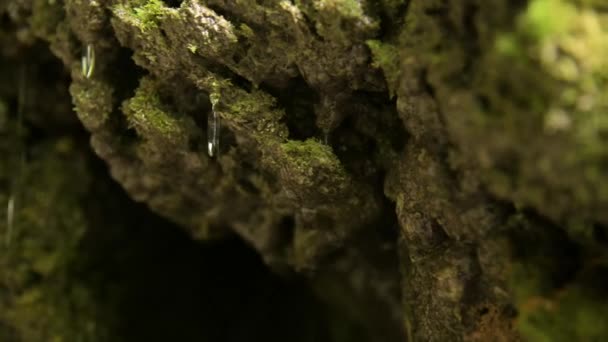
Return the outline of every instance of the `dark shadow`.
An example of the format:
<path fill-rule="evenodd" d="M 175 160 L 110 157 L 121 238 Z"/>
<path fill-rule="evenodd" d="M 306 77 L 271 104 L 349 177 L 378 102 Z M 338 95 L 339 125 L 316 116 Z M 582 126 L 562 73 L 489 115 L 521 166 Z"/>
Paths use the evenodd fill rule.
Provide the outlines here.
<path fill-rule="evenodd" d="M 109 322 L 115 325 L 117 335 L 124 341 L 235 341 L 327 341 L 319 304 L 309 291 L 304 279 L 283 279 L 271 273 L 254 250 L 237 238 L 207 243 L 195 242 L 179 227 L 157 216 L 142 205 L 132 202 L 119 186 L 106 179 L 98 185 L 90 206 L 90 215 L 93 228 L 82 243 L 81 250 L 85 261 L 78 265 L 79 271 L 95 291 Z"/>

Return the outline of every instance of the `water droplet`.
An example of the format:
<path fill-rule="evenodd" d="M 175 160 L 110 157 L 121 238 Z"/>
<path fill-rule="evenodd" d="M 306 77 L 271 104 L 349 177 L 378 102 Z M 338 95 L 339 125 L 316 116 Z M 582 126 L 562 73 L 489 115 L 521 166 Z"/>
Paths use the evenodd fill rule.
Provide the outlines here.
<path fill-rule="evenodd" d="M 16 147 L 16 152 L 19 157 L 19 161 L 14 167 L 15 174 L 12 179 L 11 190 L 7 204 L 6 211 L 6 217 L 7 229 L 5 239 L 5 244 L 7 247 L 10 245 L 15 225 L 14 223 L 15 217 L 15 204 L 17 196 L 16 194 L 21 190 L 23 173 L 25 169 L 26 157 L 26 148 L 24 144 L 23 124 L 25 111 L 27 91 L 27 77 L 28 71 L 26 65 L 21 65 L 18 78 L 17 118 L 16 127 L 16 137 L 18 140 Z"/>
<path fill-rule="evenodd" d="M 81 60 L 82 73 L 85 78 L 90 78 L 93 74 L 95 66 L 95 52 L 93 44 L 87 44 L 83 52 Z"/>
<path fill-rule="evenodd" d="M 216 157 L 219 153 L 219 145 L 220 123 L 220 119 L 219 115 L 214 110 L 210 110 L 208 114 L 208 126 L 207 130 L 208 146 L 208 153 L 210 157 Z"/>
<path fill-rule="evenodd" d="M 323 138 L 323 142 L 324 144 L 329 146 L 330 144 L 330 138 L 331 140 L 330 134 L 329 132 L 325 132 Z"/>
<path fill-rule="evenodd" d="M 8 200 L 6 216 L 7 218 L 7 230 L 6 234 L 5 241 L 6 246 L 9 246 L 12 238 L 12 234 L 14 225 L 14 218 L 15 200 L 14 196 L 11 195 Z"/>

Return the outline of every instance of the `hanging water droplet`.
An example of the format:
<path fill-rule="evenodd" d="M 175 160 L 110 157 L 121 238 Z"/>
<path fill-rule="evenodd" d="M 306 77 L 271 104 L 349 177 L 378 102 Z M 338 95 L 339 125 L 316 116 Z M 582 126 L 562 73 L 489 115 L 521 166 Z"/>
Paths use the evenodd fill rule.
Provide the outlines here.
<path fill-rule="evenodd" d="M 6 216 L 7 218 L 7 230 L 5 238 L 5 245 L 8 247 L 10 244 L 12 237 L 13 228 L 14 224 L 14 218 L 15 200 L 14 196 L 11 195 L 8 201 L 7 208 Z"/>
<path fill-rule="evenodd" d="M 208 114 L 208 126 L 207 130 L 208 146 L 208 155 L 211 157 L 216 157 L 219 153 L 219 145 L 220 123 L 220 118 L 214 110 L 210 110 Z"/>
<path fill-rule="evenodd" d="M 14 167 L 15 174 L 11 181 L 11 192 L 7 203 L 6 212 L 6 217 L 7 229 L 5 239 L 5 244 L 7 247 L 10 245 L 15 225 L 15 204 L 19 191 L 21 191 L 23 172 L 25 170 L 26 158 L 26 147 L 24 143 L 23 123 L 27 98 L 27 67 L 23 65 L 19 69 L 18 84 L 17 110 L 16 137 L 18 142 L 16 145 L 16 152 L 19 157 L 19 161 Z"/>
<path fill-rule="evenodd" d="M 330 144 L 330 134 L 329 132 L 325 132 L 323 138 L 323 142 L 324 144 L 329 146 Z"/>
<path fill-rule="evenodd" d="M 81 60 L 82 73 L 85 78 L 90 78 L 93 74 L 95 66 L 95 52 L 93 44 L 87 44 L 83 52 Z"/>

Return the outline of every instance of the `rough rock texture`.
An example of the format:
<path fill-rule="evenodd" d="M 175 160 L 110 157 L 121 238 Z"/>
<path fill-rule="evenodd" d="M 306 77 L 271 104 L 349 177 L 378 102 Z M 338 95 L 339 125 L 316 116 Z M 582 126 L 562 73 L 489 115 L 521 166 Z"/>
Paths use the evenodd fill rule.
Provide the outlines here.
<path fill-rule="evenodd" d="M 607 100 L 608 9 L 602 1 L 582 0 L 378 0 L 104 0 L 10 0 L 0 4 L 1 71 L 7 80 L 0 80 L 0 116 L 3 156 L 0 184 L 8 190 L 0 199 L 3 208 L 15 204 L 17 226 L 30 227 L 14 233 L 7 226 L 2 236 L 15 235 L 0 262 L 0 289 L 8 289 L 1 300 L 0 333 L 19 341 L 104 341 L 120 331 L 109 304 L 97 311 L 98 288 L 74 276 L 72 260 L 92 258 L 82 242 L 95 230 L 94 220 L 113 211 L 97 203 L 116 195 L 91 196 L 90 189 L 102 188 L 79 131 L 76 117 L 88 132 L 91 148 L 130 197 L 179 226 L 197 241 L 222 241 L 236 235 L 254 248 L 271 271 L 287 279 L 297 274 L 326 316 L 326 335 L 315 335 L 312 321 L 309 335 L 291 332 L 303 340 L 354 341 L 548 341 L 601 340 L 607 338 L 608 294 L 602 285 L 608 275 L 608 131 Z M 64 292 L 78 292 L 69 310 L 82 312 L 82 319 L 71 319 L 70 312 L 31 328 L 33 317 L 61 310 L 68 304 L 56 302 Z M 221 117 L 219 156 L 207 156 L 209 113 Z M 87 45 L 95 50 L 95 68 L 91 78 L 83 77 L 81 56 Z M 135 221 L 127 218 L 111 223 L 118 237 Z M 69 91 L 75 115 L 66 104 L 67 80 L 60 63 L 71 77 Z M 306 308 L 304 317 L 314 317 L 315 308 Z M 25 277 L 36 274 L 33 289 Z"/>

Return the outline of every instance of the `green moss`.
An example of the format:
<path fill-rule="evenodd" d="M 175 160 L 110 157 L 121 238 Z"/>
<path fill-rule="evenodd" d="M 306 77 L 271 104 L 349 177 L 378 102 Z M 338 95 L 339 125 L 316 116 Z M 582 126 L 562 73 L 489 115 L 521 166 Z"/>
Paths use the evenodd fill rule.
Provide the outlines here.
<path fill-rule="evenodd" d="M 340 162 L 329 146 L 323 144 L 319 141 L 314 139 L 309 139 L 305 141 L 297 141 L 291 140 L 286 143 L 280 145 L 279 159 L 275 162 L 279 165 L 274 168 L 285 170 L 290 170 L 284 176 L 285 180 L 289 183 L 293 190 L 302 195 L 307 194 L 304 198 L 309 202 L 314 202 L 314 198 L 324 198 L 324 202 L 330 200 L 335 196 L 343 196 L 346 189 L 350 181 L 348 176 Z"/>
<path fill-rule="evenodd" d="M 258 89 L 254 89 L 248 92 L 235 86 L 227 80 L 214 77 L 206 80 L 207 86 L 210 90 L 210 99 L 215 109 L 222 117 L 227 119 L 237 125 L 242 129 L 246 127 L 249 129 L 248 134 L 252 135 L 261 144 L 269 144 L 286 139 L 288 134 L 286 126 L 279 121 L 285 116 L 284 110 L 277 108 L 276 99 L 265 92 Z"/>
<path fill-rule="evenodd" d="M 510 57 L 515 57 L 520 56 L 522 52 L 519 43 L 516 39 L 513 34 L 500 34 L 496 39 L 495 46 L 495 50 L 500 54 Z"/>
<path fill-rule="evenodd" d="M 198 48 L 195 44 L 189 43 L 187 47 L 190 52 L 194 54 L 196 54 L 196 53 L 198 49 Z"/>
<path fill-rule="evenodd" d="M 169 15 L 176 15 L 177 12 L 173 9 L 166 7 L 161 0 L 142 0 L 124 4 L 119 4 L 113 7 L 113 12 L 124 20 L 137 27 L 143 32 L 144 32 L 157 27 L 162 19 Z"/>
<path fill-rule="evenodd" d="M 305 141 L 299 141 L 291 140 L 282 145 L 282 150 L 286 152 L 287 156 L 293 160 L 296 163 L 303 165 L 310 165 L 312 162 L 327 165 L 332 165 L 339 164 L 339 162 L 329 146 L 326 145 L 315 139 L 309 139 Z"/>
<path fill-rule="evenodd" d="M 395 94 L 395 90 L 398 85 L 398 82 L 401 76 L 401 60 L 399 51 L 397 47 L 389 43 L 384 43 L 378 40 L 367 40 L 367 45 L 371 50 L 373 57 L 373 61 L 372 66 L 382 69 L 384 73 L 389 89 L 389 94 L 393 97 Z"/>
<path fill-rule="evenodd" d="M 563 0 L 535 0 L 529 3 L 527 10 L 522 18 L 522 24 L 528 28 L 532 34 L 541 39 L 549 36 L 553 36 L 561 34 L 567 31 L 571 24 L 573 17 L 577 10 L 570 2 Z"/>
<path fill-rule="evenodd" d="M 239 26 L 239 33 L 243 36 L 250 39 L 254 37 L 255 37 L 255 33 L 252 28 L 247 25 L 243 23 L 242 22 Z"/>
<path fill-rule="evenodd" d="M 361 5 L 361 1 L 355 0 L 314 0 L 313 3 L 315 8 L 320 11 L 328 10 L 332 10 L 336 11 L 339 15 L 345 18 L 361 18 L 365 15 L 363 9 Z"/>
<path fill-rule="evenodd" d="M 93 131 L 98 129 L 108 121 L 111 112 L 114 99 L 113 90 L 108 84 L 95 80 L 89 80 L 85 83 L 73 83 L 70 87 L 70 92 L 72 96 L 72 100 L 76 113 L 87 129 Z"/>
<path fill-rule="evenodd" d="M 140 83 L 139 87 L 136 91 L 135 96 L 126 102 L 123 106 L 125 112 L 129 123 L 138 133 L 142 138 L 162 145 L 168 143 L 172 145 L 185 145 L 188 139 L 187 130 L 184 126 L 184 123 L 161 102 L 160 96 L 155 81 L 149 78 L 143 78 Z"/>

